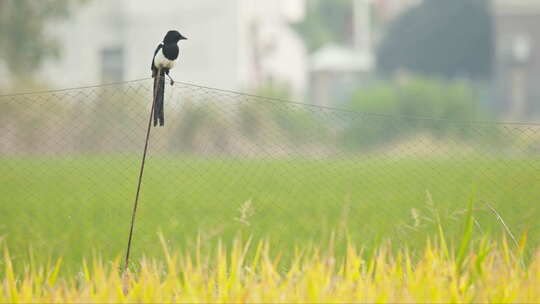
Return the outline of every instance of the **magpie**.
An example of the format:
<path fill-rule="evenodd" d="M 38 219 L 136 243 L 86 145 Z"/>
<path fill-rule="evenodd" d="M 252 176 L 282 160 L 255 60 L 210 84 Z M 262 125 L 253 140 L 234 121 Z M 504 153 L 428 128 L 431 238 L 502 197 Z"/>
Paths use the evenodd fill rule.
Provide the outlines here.
<path fill-rule="evenodd" d="M 165 36 L 162 43 L 159 44 L 154 53 L 151 66 L 152 76 L 154 79 L 154 95 L 156 99 L 155 102 L 153 118 L 154 122 L 154 127 L 158 125 L 163 126 L 164 124 L 164 97 L 165 75 L 169 77 L 171 85 L 174 85 L 174 81 L 169 74 L 170 69 L 173 68 L 178 57 L 179 51 L 178 42 L 181 40 L 187 40 L 187 38 L 175 30 L 169 30 Z M 157 74 L 160 68 L 161 70 L 159 77 Z"/>

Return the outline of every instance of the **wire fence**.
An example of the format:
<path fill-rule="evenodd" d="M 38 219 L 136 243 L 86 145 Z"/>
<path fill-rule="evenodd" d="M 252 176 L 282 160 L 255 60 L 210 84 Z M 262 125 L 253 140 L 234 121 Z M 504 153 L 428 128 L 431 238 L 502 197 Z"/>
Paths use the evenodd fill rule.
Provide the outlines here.
<path fill-rule="evenodd" d="M 531 243 L 538 244 L 540 231 L 537 221 L 540 215 L 540 125 L 520 123 L 462 122 L 416 117 L 400 117 L 356 112 L 285 101 L 184 83 L 166 87 L 165 106 L 165 127 L 152 129 L 134 240 L 134 256 L 158 254 L 161 250 L 157 232 L 175 246 L 188 247 L 196 241 L 205 243 L 237 236 L 267 237 L 277 242 L 277 250 L 308 242 L 353 240 L 366 247 L 386 239 L 403 244 L 418 244 L 434 231 L 439 217 L 447 234 L 459 234 L 462 215 L 469 199 L 474 196 L 476 227 L 483 233 L 501 233 L 499 214 L 516 237 L 527 231 Z M 28 247 L 77 259 L 97 251 L 106 257 L 121 255 L 125 249 L 136 183 L 152 97 L 152 80 L 147 79 L 125 83 L 38 93 L 0 96 L 0 236 L 6 236 L 11 247 L 22 254 Z"/>

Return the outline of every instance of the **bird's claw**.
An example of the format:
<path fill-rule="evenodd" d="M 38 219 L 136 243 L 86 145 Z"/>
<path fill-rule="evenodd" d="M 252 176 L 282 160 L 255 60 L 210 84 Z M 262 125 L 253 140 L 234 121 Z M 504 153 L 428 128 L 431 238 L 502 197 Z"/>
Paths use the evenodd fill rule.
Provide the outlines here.
<path fill-rule="evenodd" d="M 174 80 L 170 80 L 170 85 L 173 86 L 174 86 L 175 83 Z"/>

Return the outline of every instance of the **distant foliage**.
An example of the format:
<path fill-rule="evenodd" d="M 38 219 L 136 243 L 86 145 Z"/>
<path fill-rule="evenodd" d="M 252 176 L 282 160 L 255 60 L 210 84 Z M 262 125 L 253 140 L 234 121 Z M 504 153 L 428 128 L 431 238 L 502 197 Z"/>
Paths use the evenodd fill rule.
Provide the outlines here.
<path fill-rule="evenodd" d="M 400 85 L 389 83 L 382 83 L 369 88 L 359 90 L 351 99 L 349 103 L 349 108 L 357 112 L 397 116 L 390 120 L 383 116 L 371 115 L 366 115 L 364 119 L 352 120 L 345 132 L 345 143 L 351 147 L 367 147 L 401 137 L 408 134 L 414 133 L 420 129 L 430 131 L 434 136 L 439 137 L 448 135 L 466 137 L 471 128 L 460 128 L 455 124 L 444 120 L 460 121 L 482 120 L 489 116 L 485 109 L 480 105 L 480 99 L 475 89 L 468 84 L 459 82 L 452 83 L 420 78 L 413 78 Z M 406 117 L 424 117 L 429 119 L 406 119 Z"/>
<path fill-rule="evenodd" d="M 501 142 L 500 134 L 478 126 L 472 127 L 463 122 L 478 120 L 493 120 L 481 102 L 480 94 L 467 82 L 451 82 L 419 78 L 411 78 L 397 83 L 385 82 L 361 88 L 342 106 L 343 110 L 317 107 L 296 102 L 288 102 L 289 96 L 286 86 L 271 85 L 255 91 L 258 96 L 212 90 L 169 90 L 166 106 L 166 128 L 156 130 L 154 147 L 164 152 L 205 155 L 236 155 L 244 153 L 256 156 L 262 151 L 275 151 L 281 155 L 329 155 L 341 150 L 341 143 L 354 150 L 398 143 L 412 145 L 409 141 L 418 135 L 426 135 L 435 140 L 459 139 L 464 144 L 463 139 L 480 144 Z M 0 135 L 0 152 L 15 153 L 105 153 L 139 151 L 147 122 L 151 99 L 149 83 L 144 84 L 81 89 L 57 92 L 2 97 L 4 111 L 0 111 L 0 129 L 11 130 Z"/>
<path fill-rule="evenodd" d="M 252 103 L 246 107 L 252 107 L 252 114 L 260 120 L 265 120 L 270 122 L 292 143 L 297 144 L 301 144 L 314 139 L 313 137 L 320 139 L 326 135 L 326 131 L 319 121 L 320 117 L 317 117 L 316 113 L 311 112 L 308 108 L 301 106 L 296 106 L 289 104 L 277 100 L 268 105 L 268 100 L 262 100 L 268 108 L 268 111 L 260 111 L 261 103 Z M 285 100 L 291 100 L 291 95 L 290 88 L 286 85 L 282 84 L 269 84 L 256 90 L 256 95 Z M 305 134 L 310 130 L 314 129 L 319 128 L 318 134 Z M 264 123 L 259 123 L 259 125 L 264 125 Z M 258 110 L 259 114 L 255 114 Z"/>
<path fill-rule="evenodd" d="M 58 42 L 51 36 L 46 33 L 46 27 L 51 21 L 64 19 L 68 17 L 75 6 L 88 1 L 89 0 L 77 0 L 73 1 L 65 0 L 48 0 L 44 1 L 28 0 L 2 0 L 0 3 L 0 62 L 5 64 L 9 72 L 16 77 L 27 77 L 31 76 L 30 72 L 38 68 L 43 61 L 49 58 L 54 58 L 60 55 Z"/>
<path fill-rule="evenodd" d="M 238 98 L 225 109 L 222 103 L 228 100 L 213 97 L 198 99 L 183 99 L 181 105 L 178 109 L 180 117 L 172 123 L 173 134 L 169 147 L 173 151 L 181 151 L 187 153 L 232 153 L 239 150 L 252 150 L 262 146 L 271 148 L 279 144 L 281 152 L 288 153 L 295 151 L 301 146 L 320 144 L 328 135 L 328 131 L 317 115 L 308 108 L 286 102 L 291 96 L 288 86 L 283 84 L 273 83 L 259 87 L 252 92 L 256 95 L 268 98 Z M 203 146 L 205 151 L 200 151 Z"/>
<path fill-rule="evenodd" d="M 379 46 L 377 55 L 379 68 L 386 72 L 393 72 L 400 69 L 406 69 L 419 73 L 449 77 L 464 76 L 476 78 L 490 77 L 493 51 L 492 32 L 493 27 L 489 10 L 491 1 L 485 0 L 428 0 L 410 10 L 400 17 L 391 25 L 387 34 Z"/>
<path fill-rule="evenodd" d="M 352 35 L 352 11 L 353 4 L 351 0 L 311 0 L 306 2 L 307 8 L 306 18 L 301 22 L 291 26 L 301 35 L 310 51 L 316 50 L 327 43 L 334 42 L 338 42 L 344 44 L 350 42 Z"/>

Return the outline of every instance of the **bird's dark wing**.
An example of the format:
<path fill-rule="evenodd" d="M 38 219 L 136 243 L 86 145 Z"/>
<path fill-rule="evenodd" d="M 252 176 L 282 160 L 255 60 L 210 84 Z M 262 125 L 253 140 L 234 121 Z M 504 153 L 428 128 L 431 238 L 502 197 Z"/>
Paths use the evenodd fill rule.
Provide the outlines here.
<path fill-rule="evenodd" d="M 166 58 L 173 61 L 177 59 L 179 54 L 179 48 L 177 44 L 165 44 L 163 47 L 163 53 Z"/>
<path fill-rule="evenodd" d="M 160 43 L 157 47 L 154 53 L 153 60 L 152 58 L 151 68 L 153 76 L 153 77 L 156 75 L 154 75 L 157 71 L 156 67 L 155 69 L 154 61 L 155 57 L 160 50 L 161 50 L 163 46 L 164 45 Z"/>

